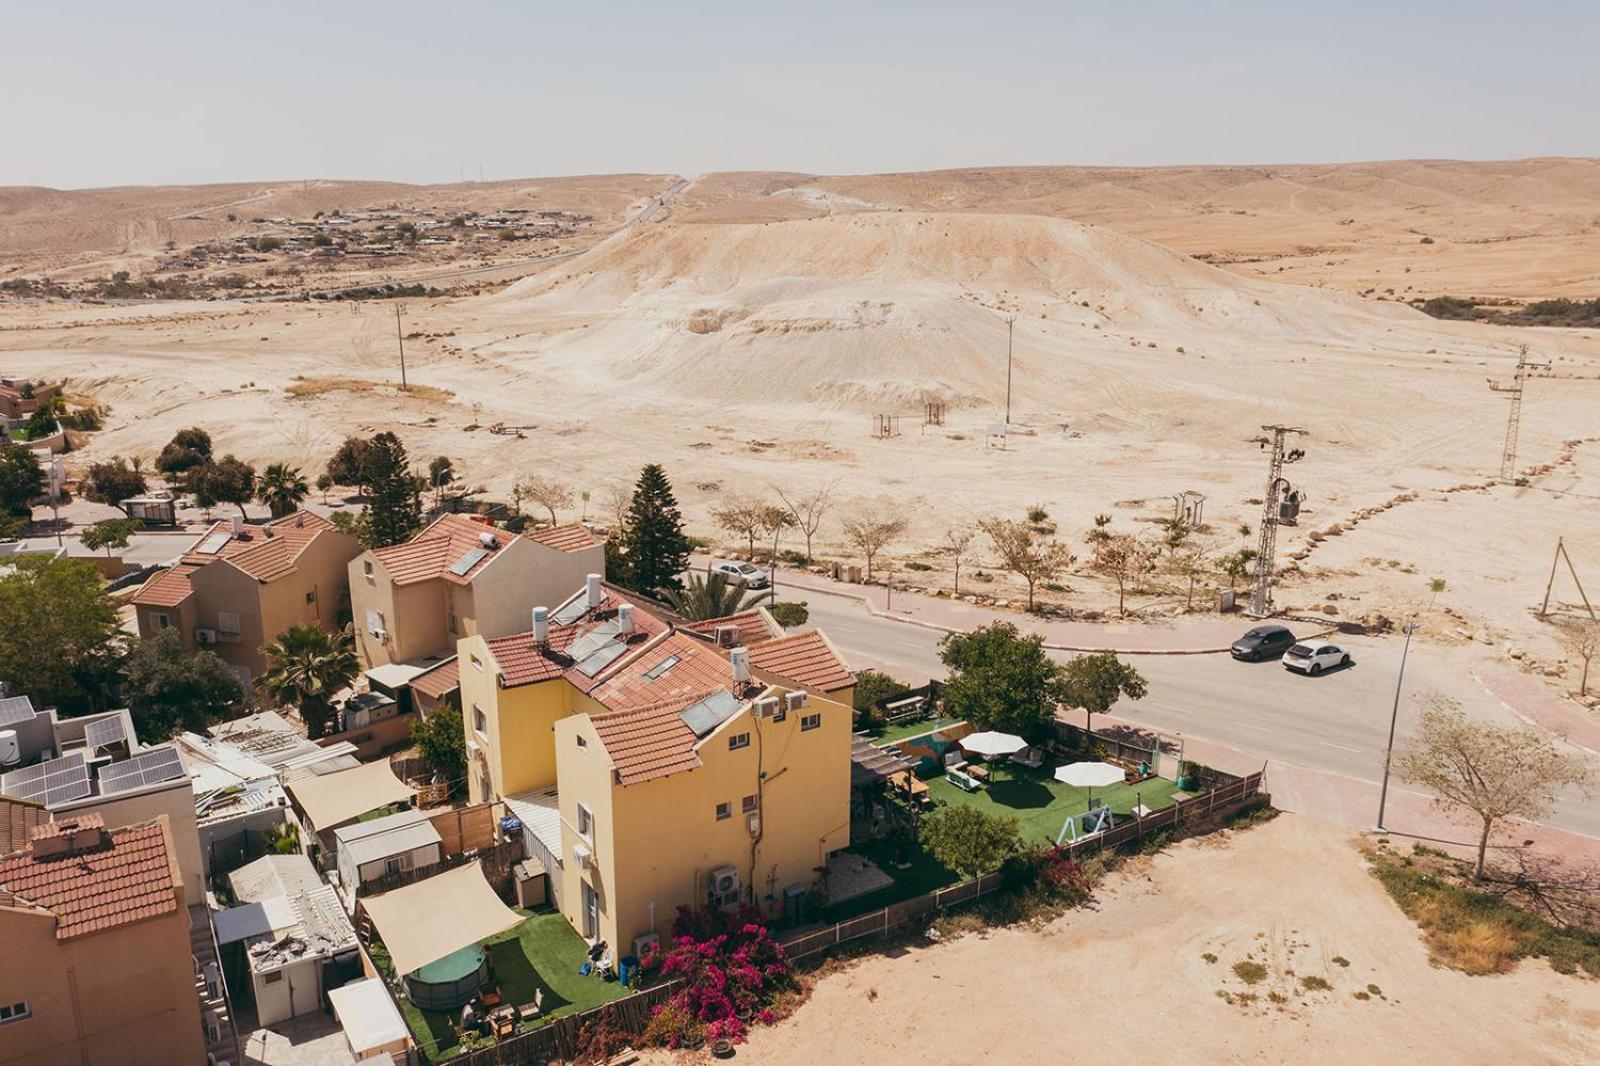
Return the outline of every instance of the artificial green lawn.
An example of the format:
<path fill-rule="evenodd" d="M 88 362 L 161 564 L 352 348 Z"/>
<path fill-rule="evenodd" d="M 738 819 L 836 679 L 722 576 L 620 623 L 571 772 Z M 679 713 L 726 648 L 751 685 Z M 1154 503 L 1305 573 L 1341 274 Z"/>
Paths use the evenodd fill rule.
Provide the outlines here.
<path fill-rule="evenodd" d="M 1128 814 L 1136 803 L 1141 802 L 1153 811 L 1171 806 L 1177 787 L 1174 781 L 1156 778 L 1133 785 L 1116 785 L 1088 790 L 1057 782 L 1053 777 L 1053 767 L 1032 769 L 1014 764 L 996 763 L 991 766 L 991 784 L 975 793 L 967 793 L 941 775 L 926 782 L 934 799 L 947 804 L 972 806 L 991 814 L 1018 816 L 1025 841 L 1053 843 L 1068 815 L 1086 813 L 1091 790 L 1097 805 L 1104 800 L 1118 816 Z"/>
<path fill-rule="evenodd" d="M 507 1004 L 518 1005 L 533 1002 L 536 988 L 545 990 L 539 1024 L 572 1013 L 584 1011 L 630 994 L 620 983 L 577 973 L 587 958 L 587 945 L 563 916 L 552 909 L 530 911 L 518 908 L 515 912 L 528 918 L 520 926 L 483 942 L 492 959 L 494 977 Z M 456 1050 L 456 1038 L 450 1027 L 453 1013 L 420 1010 L 402 998 L 400 1008 L 410 1029 L 430 1059 L 442 1058 Z"/>
<path fill-rule="evenodd" d="M 903 740 L 924 735 L 960 723 L 963 719 L 952 718 L 933 721 L 924 719 L 918 721 L 903 723 L 885 728 L 882 733 L 872 738 L 872 744 L 879 746 L 885 746 Z"/>

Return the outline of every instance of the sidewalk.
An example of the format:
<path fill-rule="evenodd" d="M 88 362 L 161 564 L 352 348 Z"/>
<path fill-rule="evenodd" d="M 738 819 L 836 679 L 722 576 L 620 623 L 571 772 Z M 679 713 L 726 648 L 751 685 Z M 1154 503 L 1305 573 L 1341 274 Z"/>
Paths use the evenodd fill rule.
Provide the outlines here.
<path fill-rule="evenodd" d="M 1595 755 L 1600 755 L 1600 720 L 1575 703 L 1555 695 L 1543 681 L 1536 677 L 1503 667 L 1473 668 L 1474 678 L 1518 717 L 1566 739 L 1568 743 Z"/>

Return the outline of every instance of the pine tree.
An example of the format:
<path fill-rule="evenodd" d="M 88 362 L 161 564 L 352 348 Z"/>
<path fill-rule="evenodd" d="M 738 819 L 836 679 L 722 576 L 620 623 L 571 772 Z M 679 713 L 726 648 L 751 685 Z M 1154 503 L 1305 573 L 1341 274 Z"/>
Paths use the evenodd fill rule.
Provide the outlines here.
<path fill-rule="evenodd" d="M 632 500 L 624 539 L 629 587 L 652 596 L 663 589 L 679 590 L 682 586 L 679 576 L 686 567 L 692 545 L 684 533 L 681 515 L 670 484 L 660 464 L 649 464 L 642 469 Z M 623 576 L 614 574 L 613 581 Z"/>
<path fill-rule="evenodd" d="M 370 499 L 368 510 L 373 547 L 387 547 L 407 541 L 422 525 L 422 515 L 418 480 L 409 473 L 405 448 L 396 435 L 389 431 L 374 436 L 368 443 L 363 463 L 363 473 Z"/>

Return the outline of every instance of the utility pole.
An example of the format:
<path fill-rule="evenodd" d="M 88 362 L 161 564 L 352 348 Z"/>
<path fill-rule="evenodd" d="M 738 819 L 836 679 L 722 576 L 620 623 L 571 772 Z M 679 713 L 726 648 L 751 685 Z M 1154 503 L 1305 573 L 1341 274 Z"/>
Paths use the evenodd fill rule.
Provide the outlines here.
<path fill-rule="evenodd" d="M 397 332 L 397 341 L 399 349 L 399 358 L 402 381 L 401 387 L 402 391 L 408 391 L 408 387 L 405 362 L 401 316 L 404 309 L 403 305 L 397 302 L 395 306 L 395 312 Z"/>
<path fill-rule="evenodd" d="M 1007 386 L 1006 395 L 1006 412 L 1005 423 L 1008 427 L 1011 422 L 1012 392 L 1012 371 L 1014 343 L 1014 324 L 1016 315 L 1007 315 L 1008 333 Z"/>
<path fill-rule="evenodd" d="M 1499 385 L 1491 383 L 1490 390 L 1509 394 L 1510 404 L 1501 461 L 1500 480 L 1504 482 L 1514 481 L 1516 474 L 1516 458 L 1525 385 L 1530 371 L 1538 369 L 1551 369 L 1552 363 L 1529 363 L 1528 358 L 1528 347 L 1525 343 L 1520 349 L 1519 359 L 1511 385 Z"/>
<path fill-rule="evenodd" d="M 1305 429 L 1280 425 L 1266 425 L 1261 428 L 1271 435 L 1254 438 L 1250 441 L 1270 450 L 1269 474 L 1262 517 L 1249 614 L 1263 618 L 1271 612 L 1271 584 L 1274 572 L 1277 529 L 1280 524 L 1295 525 L 1300 495 L 1294 491 L 1282 475 L 1283 467 L 1304 457 L 1304 451 L 1298 448 L 1285 449 L 1288 434 L 1306 435 Z"/>
<path fill-rule="evenodd" d="M 1398 710 L 1402 689 L 1404 672 L 1412 635 L 1420 628 L 1419 623 L 1413 621 L 1406 624 L 1403 629 L 1406 638 L 1398 673 L 1380 792 L 1380 801 L 1375 829 L 1378 833 L 1388 833 L 1384 819 L 1394 743 L 1398 717 Z"/>

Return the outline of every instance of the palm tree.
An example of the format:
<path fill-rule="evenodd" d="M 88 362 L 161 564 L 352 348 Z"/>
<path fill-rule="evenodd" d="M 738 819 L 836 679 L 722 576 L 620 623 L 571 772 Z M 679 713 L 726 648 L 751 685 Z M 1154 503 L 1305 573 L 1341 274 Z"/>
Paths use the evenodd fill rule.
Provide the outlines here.
<path fill-rule="evenodd" d="M 351 683 L 360 671 L 352 639 L 349 633 L 330 633 L 313 624 L 291 626 L 265 648 L 269 668 L 259 684 L 275 699 L 298 708 L 311 739 L 317 739 L 325 733 L 333 715 L 332 702 L 333 695 Z"/>
<path fill-rule="evenodd" d="M 272 463 L 266 467 L 259 477 L 257 487 L 257 498 L 268 507 L 273 518 L 280 518 L 294 512 L 309 494 L 310 487 L 298 468 L 282 463 Z"/>
<path fill-rule="evenodd" d="M 663 589 L 662 593 L 678 614 L 688 621 L 701 621 L 729 616 L 753 607 L 769 594 L 764 592 L 747 594 L 743 587 L 730 582 L 726 574 L 715 572 L 707 575 L 691 574 L 684 589 Z"/>

